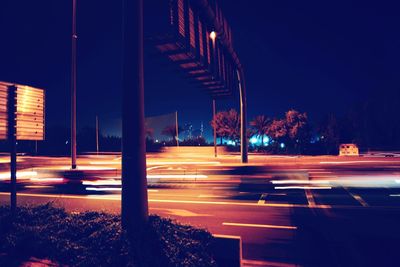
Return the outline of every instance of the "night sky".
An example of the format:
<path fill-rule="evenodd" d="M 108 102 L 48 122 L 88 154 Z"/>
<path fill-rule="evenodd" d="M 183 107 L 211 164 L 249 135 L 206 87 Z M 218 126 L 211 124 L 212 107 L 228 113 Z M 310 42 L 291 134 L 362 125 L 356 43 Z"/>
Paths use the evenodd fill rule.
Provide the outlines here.
<path fill-rule="evenodd" d="M 249 0 L 245 1 L 219 0 L 233 31 L 234 46 L 245 69 L 248 94 L 249 119 L 259 114 L 271 116 L 282 116 L 285 110 L 292 108 L 307 112 L 313 121 L 330 112 L 342 113 L 353 105 L 378 93 L 383 94 L 400 90 L 400 15 L 400 1 L 289 1 Z M 70 108 L 70 70 L 71 0 L 0 0 L 0 80 L 30 85 L 46 89 L 47 126 L 69 126 Z M 99 115 L 102 133 L 120 135 L 121 118 L 122 0 L 78 0 L 78 84 L 78 128 L 89 126 L 94 127 L 95 115 Z M 210 133 L 211 100 L 205 92 L 195 87 L 172 67 L 151 53 L 147 53 L 145 60 L 145 85 L 146 117 L 178 111 L 180 124 L 190 122 L 198 129 L 202 120 Z M 217 102 L 217 109 L 238 108 L 238 98 L 234 98 Z"/>

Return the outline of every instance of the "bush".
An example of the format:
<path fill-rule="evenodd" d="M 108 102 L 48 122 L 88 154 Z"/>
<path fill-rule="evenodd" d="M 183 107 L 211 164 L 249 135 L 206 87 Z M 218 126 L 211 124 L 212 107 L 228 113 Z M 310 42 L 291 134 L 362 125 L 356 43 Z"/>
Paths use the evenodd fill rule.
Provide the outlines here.
<path fill-rule="evenodd" d="M 211 233 L 188 226 L 177 224 L 170 220 L 161 218 L 157 216 L 150 216 L 148 226 L 142 232 L 137 232 L 130 236 L 121 228 L 121 218 L 117 215 L 96 212 L 70 213 L 47 204 L 42 206 L 18 208 L 15 217 L 10 216 L 9 207 L 0 207 L 0 266 L 11 266 L 16 260 L 23 261 L 31 257 L 47 259 L 70 266 L 215 266 L 210 249 L 212 238 Z"/>

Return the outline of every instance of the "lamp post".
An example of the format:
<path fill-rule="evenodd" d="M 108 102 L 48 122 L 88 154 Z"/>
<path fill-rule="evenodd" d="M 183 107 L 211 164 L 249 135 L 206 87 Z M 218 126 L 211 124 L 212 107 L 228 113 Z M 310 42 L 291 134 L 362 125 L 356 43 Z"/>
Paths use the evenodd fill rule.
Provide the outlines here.
<path fill-rule="evenodd" d="M 99 126 L 98 117 L 96 114 L 96 152 L 98 156 L 99 153 Z"/>
<path fill-rule="evenodd" d="M 210 39 L 212 40 L 213 54 L 213 62 L 214 72 L 216 72 L 216 63 L 217 65 L 216 58 L 216 39 L 217 35 L 215 31 L 212 31 L 210 34 Z M 215 103 L 215 99 L 213 99 L 213 117 L 214 123 L 213 132 L 214 150 L 214 156 L 217 157 L 216 137 L 216 133 L 215 116 L 216 110 Z"/>
<path fill-rule="evenodd" d="M 214 120 L 213 127 L 213 132 L 214 148 L 214 156 L 217 157 L 217 152 L 216 135 L 216 102 L 214 98 L 213 100 L 213 122 Z"/>
<path fill-rule="evenodd" d="M 233 57 L 237 67 L 236 74 L 237 77 L 240 96 L 240 110 L 241 132 L 241 163 L 248 163 L 248 151 L 247 128 L 247 109 L 246 88 L 243 68 L 239 61 L 237 56 L 230 45 L 230 52 Z M 215 43 L 217 35 L 215 31 L 210 32 L 210 37 L 212 41 L 213 47 L 214 62 L 216 62 L 216 52 Z M 227 42 L 226 37 L 223 36 L 224 40 L 223 41 Z M 204 4 L 206 2 L 200 1 Z"/>
<path fill-rule="evenodd" d="M 76 169 L 77 165 L 76 164 L 76 47 L 77 43 L 76 24 L 76 0 L 73 0 L 72 24 L 72 34 L 71 38 L 72 38 L 71 73 L 71 169 Z"/>

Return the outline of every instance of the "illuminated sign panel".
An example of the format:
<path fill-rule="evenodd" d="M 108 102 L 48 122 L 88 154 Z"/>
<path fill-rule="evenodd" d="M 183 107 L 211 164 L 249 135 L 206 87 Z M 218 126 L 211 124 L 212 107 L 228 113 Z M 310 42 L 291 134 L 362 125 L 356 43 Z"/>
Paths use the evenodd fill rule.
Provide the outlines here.
<path fill-rule="evenodd" d="M 9 101 L 12 101 L 15 109 L 16 140 L 44 140 L 44 127 L 45 123 L 44 114 L 45 99 L 44 94 L 44 90 L 27 86 L 5 83 L 0 82 L 0 139 L 7 139 L 9 114 L 8 107 L 10 103 Z M 10 90 L 15 90 L 15 99 L 11 98 Z"/>
<path fill-rule="evenodd" d="M 26 86 L 17 86 L 16 103 L 16 110 L 17 140 L 44 140 L 44 90 Z"/>
<path fill-rule="evenodd" d="M 8 85 L 6 84 L 0 83 L 0 140 L 4 140 L 7 139 L 7 134 L 8 116 L 7 110 L 8 94 Z"/>

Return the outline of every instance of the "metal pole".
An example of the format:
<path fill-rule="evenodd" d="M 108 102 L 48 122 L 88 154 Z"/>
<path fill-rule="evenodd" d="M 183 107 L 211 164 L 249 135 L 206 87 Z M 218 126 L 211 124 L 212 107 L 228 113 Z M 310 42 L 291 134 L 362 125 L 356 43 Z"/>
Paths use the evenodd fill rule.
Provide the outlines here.
<path fill-rule="evenodd" d="M 99 129 L 98 116 L 96 116 L 96 150 L 98 156 L 99 153 Z"/>
<path fill-rule="evenodd" d="M 122 124 L 122 193 L 121 204 L 122 226 L 129 231 L 134 231 L 142 228 L 148 222 L 148 203 L 146 169 L 145 126 L 144 107 L 144 82 L 143 49 L 143 0 L 124 0 L 123 15 L 123 97 Z"/>
<path fill-rule="evenodd" d="M 244 73 L 242 69 L 238 70 L 237 71 L 237 75 L 240 94 L 240 116 L 241 122 L 241 159 L 242 163 L 247 163 L 248 161 L 248 147 L 247 132 L 246 128 L 247 124 L 247 109 L 246 90 L 244 77 Z"/>
<path fill-rule="evenodd" d="M 77 41 L 76 26 L 76 0 L 73 0 L 72 29 L 72 44 L 71 67 L 71 168 L 76 170 L 76 112 L 76 45 Z"/>
<path fill-rule="evenodd" d="M 214 146 L 214 154 L 216 158 L 217 156 L 217 152 L 216 135 L 216 125 L 215 121 L 216 117 L 216 102 L 214 98 L 213 101 L 213 117 L 214 125 L 213 130 Z"/>
<path fill-rule="evenodd" d="M 7 104 L 8 114 L 8 139 L 10 147 L 10 179 L 11 183 L 10 184 L 10 198 L 11 210 L 13 213 L 16 211 L 17 201 L 17 195 L 16 188 L 17 180 L 16 176 L 17 170 L 16 145 L 16 87 L 11 85 L 8 89 L 8 100 Z"/>
<path fill-rule="evenodd" d="M 178 119 L 178 112 L 176 111 L 175 113 L 176 117 L 175 115 L 176 129 L 176 142 L 178 148 L 179 146 L 179 134 Z"/>

